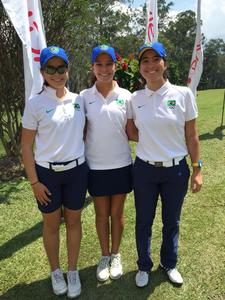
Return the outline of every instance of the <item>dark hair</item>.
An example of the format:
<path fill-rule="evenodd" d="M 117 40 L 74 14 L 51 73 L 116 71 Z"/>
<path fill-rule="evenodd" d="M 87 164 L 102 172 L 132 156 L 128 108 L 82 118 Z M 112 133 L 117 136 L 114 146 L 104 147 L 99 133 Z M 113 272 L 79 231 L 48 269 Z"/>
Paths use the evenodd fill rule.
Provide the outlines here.
<path fill-rule="evenodd" d="M 42 86 L 42 88 L 40 92 L 37 93 L 40 94 L 44 91 L 44 86 L 49 86 L 49 85 L 46 80 L 45 80 Z"/>
<path fill-rule="evenodd" d="M 90 77 L 88 83 L 89 83 L 88 86 L 90 87 L 94 86 L 94 85 L 97 80 L 97 79 L 93 72 L 90 72 L 90 76 L 88 77 Z"/>

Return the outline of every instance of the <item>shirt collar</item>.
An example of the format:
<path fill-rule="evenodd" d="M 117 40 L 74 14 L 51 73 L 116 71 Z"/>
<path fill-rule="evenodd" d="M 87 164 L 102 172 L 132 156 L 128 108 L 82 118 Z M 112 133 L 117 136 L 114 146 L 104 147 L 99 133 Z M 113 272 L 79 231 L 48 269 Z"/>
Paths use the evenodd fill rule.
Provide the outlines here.
<path fill-rule="evenodd" d="M 60 99 L 56 96 L 56 90 L 53 88 L 49 86 L 44 85 L 44 91 L 49 95 L 53 97 L 58 100 Z M 70 93 L 70 92 L 65 86 L 66 93 L 64 97 L 63 96 L 63 100 L 67 100 L 71 98 Z"/>
<path fill-rule="evenodd" d="M 162 96 L 166 93 L 171 85 L 169 81 L 167 80 L 158 90 L 154 91 L 148 88 L 146 84 L 145 89 L 145 94 L 148 96 L 152 96 L 154 94 L 158 94 Z"/>
<path fill-rule="evenodd" d="M 114 81 L 114 89 L 109 93 L 107 97 L 113 95 L 111 94 L 115 94 L 119 95 L 119 87 L 116 81 Z M 97 89 L 96 84 L 94 84 L 91 88 L 91 93 L 94 94 L 100 94 L 98 90 Z"/>

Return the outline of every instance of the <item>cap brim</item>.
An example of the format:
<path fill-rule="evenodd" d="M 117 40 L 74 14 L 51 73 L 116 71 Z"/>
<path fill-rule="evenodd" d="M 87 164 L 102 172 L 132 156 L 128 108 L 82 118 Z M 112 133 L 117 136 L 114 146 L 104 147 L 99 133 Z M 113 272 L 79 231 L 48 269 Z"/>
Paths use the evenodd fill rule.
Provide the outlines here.
<path fill-rule="evenodd" d="M 68 65 L 68 61 L 67 61 L 63 58 L 60 56 L 56 54 L 53 54 L 45 60 L 42 64 L 43 65 L 44 65 L 51 59 L 55 57 L 60 58 L 62 60 Z"/>
<path fill-rule="evenodd" d="M 143 55 L 145 51 L 149 50 L 153 50 L 159 57 L 163 57 L 163 56 L 159 54 L 161 53 L 157 53 L 159 52 L 152 47 L 146 47 L 144 48 L 140 51 L 138 55 L 138 57 L 139 61 L 142 55 Z"/>

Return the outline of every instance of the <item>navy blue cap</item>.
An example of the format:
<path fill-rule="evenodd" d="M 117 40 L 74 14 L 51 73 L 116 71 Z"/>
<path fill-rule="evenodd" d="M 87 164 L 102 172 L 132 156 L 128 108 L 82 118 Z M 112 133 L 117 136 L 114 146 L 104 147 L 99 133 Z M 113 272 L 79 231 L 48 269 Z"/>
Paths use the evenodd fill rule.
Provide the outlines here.
<path fill-rule="evenodd" d="M 56 46 L 49 46 L 49 47 L 42 49 L 40 56 L 40 63 L 41 67 L 47 63 L 51 58 L 56 57 L 61 58 L 68 66 L 69 62 L 68 57 L 64 49 Z"/>
<path fill-rule="evenodd" d="M 165 58 L 167 56 L 165 48 L 163 44 L 158 42 L 153 42 L 155 43 L 147 43 L 141 46 L 138 53 L 138 57 L 139 61 L 144 52 L 151 49 L 155 51 L 160 57 Z"/>
<path fill-rule="evenodd" d="M 92 62 L 93 64 L 96 60 L 96 59 L 100 54 L 105 53 L 109 55 L 115 63 L 117 59 L 116 58 L 116 54 L 114 48 L 110 46 L 106 45 L 100 45 L 98 46 L 94 48 L 93 47 L 92 54 Z"/>

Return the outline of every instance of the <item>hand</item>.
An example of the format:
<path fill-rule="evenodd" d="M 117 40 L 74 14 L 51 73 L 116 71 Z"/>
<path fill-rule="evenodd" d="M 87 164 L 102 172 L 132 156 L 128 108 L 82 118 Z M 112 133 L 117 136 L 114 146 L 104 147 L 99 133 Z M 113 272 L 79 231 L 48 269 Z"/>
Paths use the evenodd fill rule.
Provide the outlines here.
<path fill-rule="evenodd" d="M 202 186 L 203 181 L 202 176 L 201 170 L 197 169 L 198 170 L 193 170 L 193 172 L 191 178 L 191 189 L 193 193 L 196 193 L 200 191 Z"/>
<path fill-rule="evenodd" d="M 44 205 L 48 205 L 49 201 L 50 203 L 51 201 L 49 197 L 51 194 L 51 193 L 45 185 L 40 182 L 38 182 L 32 186 L 32 189 L 35 197 L 40 203 L 40 204 Z"/>

